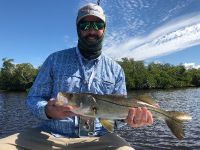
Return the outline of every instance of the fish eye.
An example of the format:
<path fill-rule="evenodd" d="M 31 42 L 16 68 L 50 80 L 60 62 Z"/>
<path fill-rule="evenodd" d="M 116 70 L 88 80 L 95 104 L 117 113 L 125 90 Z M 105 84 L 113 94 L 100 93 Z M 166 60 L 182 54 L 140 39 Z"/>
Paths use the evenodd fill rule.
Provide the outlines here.
<path fill-rule="evenodd" d="M 97 107 L 93 106 L 91 108 L 95 115 L 96 113 L 97 115 Z"/>
<path fill-rule="evenodd" d="M 72 98 L 73 96 L 73 94 L 70 94 L 69 97 Z"/>

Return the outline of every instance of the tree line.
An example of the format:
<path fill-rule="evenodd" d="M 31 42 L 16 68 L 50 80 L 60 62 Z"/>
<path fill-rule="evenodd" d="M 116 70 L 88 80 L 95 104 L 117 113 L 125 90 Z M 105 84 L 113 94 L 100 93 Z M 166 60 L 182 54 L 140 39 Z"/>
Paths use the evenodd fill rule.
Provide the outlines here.
<path fill-rule="evenodd" d="M 3 58 L 2 60 L 3 62 L 2 67 L 0 71 L 0 90 L 15 91 L 25 91 L 31 87 L 38 73 L 39 69 L 40 68 L 34 68 L 32 64 L 28 63 L 16 64 L 16 65 L 13 63 L 14 59 L 9 59 Z"/>
<path fill-rule="evenodd" d="M 168 64 L 151 63 L 147 65 L 145 65 L 143 61 L 134 61 L 134 59 L 131 59 L 123 58 L 122 61 L 117 62 L 123 67 L 126 77 L 126 81 L 127 89 L 161 89 L 178 88 L 200 86 L 200 69 L 188 69 L 188 70 L 182 65 L 175 66 L 167 63 Z"/>
<path fill-rule="evenodd" d="M 125 72 L 127 89 L 129 90 L 142 89 L 161 89 L 178 88 L 196 86 L 200 86 L 200 69 L 187 69 L 182 65 L 175 66 L 168 64 L 163 64 L 151 63 L 147 65 L 142 61 L 134 61 L 134 59 L 123 58 L 122 60 L 117 62 L 121 65 Z M 14 64 L 14 59 L 9 59 L 3 58 L 2 60 L 3 62 L 2 67 L 0 70 L 0 90 L 17 91 L 25 91 L 29 89 L 32 85 L 39 71 L 40 67 L 34 68 L 32 64 L 28 63 Z"/>

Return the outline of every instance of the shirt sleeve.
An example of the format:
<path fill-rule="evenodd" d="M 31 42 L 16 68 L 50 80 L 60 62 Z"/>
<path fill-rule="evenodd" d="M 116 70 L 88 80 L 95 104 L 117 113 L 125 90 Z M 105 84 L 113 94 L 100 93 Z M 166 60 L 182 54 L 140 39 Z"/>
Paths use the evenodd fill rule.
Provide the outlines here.
<path fill-rule="evenodd" d="M 123 69 L 121 69 L 116 82 L 115 86 L 114 93 L 119 94 L 123 94 L 121 95 L 127 96 L 126 84 L 125 79 L 125 75 Z M 115 120 L 115 128 L 118 129 L 126 125 L 127 123 L 124 122 L 124 120 Z"/>
<path fill-rule="evenodd" d="M 121 68 L 118 76 L 116 81 L 115 86 L 113 93 L 114 94 L 119 94 L 127 96 L 125 95 L 127 95 L 126 84 L 125 79 L 125 75 L 123 69 Z"/>
<path fill-rule="evenodd" d="M 46 104 L 47 106 L 47 101 L 51 98 L 52 86 L 53 82 L 52 73 L 52 63 L 53 59 L 51 55 L 45 60 L 45 61 L 40 69 L 40 70 L 32 87 L 28 95 L 26 102 L 26 104 L 31 113 L 39 119 L 49 120 L 47 119 L 50 119 L 46 116 L 45 109 Z"/>

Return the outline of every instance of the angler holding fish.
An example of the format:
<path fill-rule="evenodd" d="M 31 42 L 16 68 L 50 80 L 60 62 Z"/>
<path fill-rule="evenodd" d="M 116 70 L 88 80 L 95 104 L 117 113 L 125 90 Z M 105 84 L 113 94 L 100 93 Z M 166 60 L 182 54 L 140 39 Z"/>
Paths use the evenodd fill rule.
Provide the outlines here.
<path fill-rule="evenodd" d="M 76 25 L 78 37 L 78 43 L 76 47 L 56 52 L 50 55 L 45 61 L 29 93 L 27 100 L 27 105 L 32 114 L 40 120 L 41 124 L 36 128 L 29 129 L 23 132 L 15 134 L 0 140 L 0 149 L 4 150 L 15 149 L 42 150 L 57 149 L 84 150 L 132 150 L 133 148 L 124 139 L 113 133 L 114 127 L 120 127 L 126 123 L 132 127 L 140 127 L 153 124 L 153 116 L 163 118 L 174 134 L 181 140 L 184 134 L 182 130 L 182 122 L 192 118 L 186 114 L 178 112 L 168 112 L 156 107 L 154 103 L 143 100 L 130 100 L 125 98 L 127 94 L 124 73 L 121 67 L 117 63 L 107 56 L 102 53 L 102 43 L 105 35 L 106 25 L 106 19 L 103 9 L 97 4 L 90 3 L 79 9 L 76 21 Z"/>

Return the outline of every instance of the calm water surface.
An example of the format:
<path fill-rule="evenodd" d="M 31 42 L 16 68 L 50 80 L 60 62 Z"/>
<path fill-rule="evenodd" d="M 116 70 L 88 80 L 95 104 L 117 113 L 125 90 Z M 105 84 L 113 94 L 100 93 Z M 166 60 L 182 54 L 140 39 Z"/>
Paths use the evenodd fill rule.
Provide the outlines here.
<path fill-rule="evenodd" d="M 165 150 L 169 149 L 180 150 L 200 150 L 200 88 L 188 88 L 190 89 L 173 90 L 169 90 L 141 91 L 137 91 L 129 92 L 129 96 L 139 95 L 144 93 L 148 93 L 152 95 L 154 99 L 158 102 L 161 107 L 168 110 L 174 110 L 183 111 L 189 113 L 194 119 L 190 122 L 185 124 L 185 136 L 184 140 L 180 141 L 175 138 L 169 130 L 167 126 L 161 121 L 155 121 L 153 125 L 151 126 L 140 128 L 134 128 L 125 127 L 121 129 L 116 131 L 119 134 L 123 137 L 137 150 L 150 150 L 154 149 Z M 0 138 L 7 136 L 14 133 L 22 131 L 28 127 L 35 127 L 38 121 L 32 117 L 30 113 L 27 110 L 25 106 L 26 93 L 18 93 L 4 92 L 0 92 Z"/>

